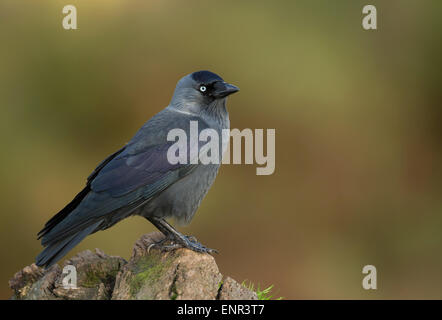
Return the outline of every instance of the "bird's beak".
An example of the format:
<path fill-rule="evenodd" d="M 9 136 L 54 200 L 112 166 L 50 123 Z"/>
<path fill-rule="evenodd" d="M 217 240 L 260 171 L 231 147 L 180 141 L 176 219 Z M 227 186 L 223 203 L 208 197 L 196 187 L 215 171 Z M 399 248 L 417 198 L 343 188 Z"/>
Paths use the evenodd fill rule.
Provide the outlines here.
<path fill-rule="evenodd" d="M 221 82 L 216 82 L 214 85 L 214 89 L 215 89 L 212 95 L 217 99 L 223 98 L 234 93 L 239 91 L 239 88 L 231 84 L 224 82 L 223 82 L 219 81 Z"/>

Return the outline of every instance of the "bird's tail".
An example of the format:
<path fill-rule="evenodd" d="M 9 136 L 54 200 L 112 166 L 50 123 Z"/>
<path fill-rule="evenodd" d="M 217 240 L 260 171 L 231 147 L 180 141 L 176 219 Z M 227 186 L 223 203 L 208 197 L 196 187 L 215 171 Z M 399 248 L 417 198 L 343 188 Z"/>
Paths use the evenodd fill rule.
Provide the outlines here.
<path fill-rule="evenodd" d="M 36 258 L 36 265 L 49 267 L 59 260 L 88 235 L 100 229 L 100 224 L 103 224 L 103 219 L 88 219 L 86 215 L 75 216 L 87 207 L 94 207 L 96 211 L 101 205 L 99 196 L 96 194 L 91 194 L 91 183 L 102 169 L 114 158 L 126 148 L 125 146 L 102 161 L 87 179 L 87 184 L 84 189 L 77 194 L 73 200 L 47 222 L 43 228 L 38 234 L 38 239 L 42 238 L 42 245 L 46 247 Z M 82 208 L 84 201 L 87 205 Z"/>
<path fill-rule="evenodd" d="M 103 222 L 101 220 L 90 225 L 84 229 L 77 232 L 59 240 L 51 243 L 36 257 L 36 264 L 39 266 L 44 266 L 48 268 L 58 261 L 87 236 L 95 231 L 95 229 Z"/>
<path fill-rule="evenodd" d="M 92 221 L 82 226 L 78 226 L 68 231 L 68 229 L 62 227 L 68 217 L 71 216 L 90 192 L 90 187 L 86 186 L 75 198 L 45 224 L 44 228 L 38 233 L 38 239 L 42 238 L 42 244 L 46 247 L 36 258 L 36 264 L 39 266 L 44 266 L 49 267 L 58 261 L 65 255 L 75 246 L 88 235 L 94 232 L 97 227 L 102 221 Z"/>

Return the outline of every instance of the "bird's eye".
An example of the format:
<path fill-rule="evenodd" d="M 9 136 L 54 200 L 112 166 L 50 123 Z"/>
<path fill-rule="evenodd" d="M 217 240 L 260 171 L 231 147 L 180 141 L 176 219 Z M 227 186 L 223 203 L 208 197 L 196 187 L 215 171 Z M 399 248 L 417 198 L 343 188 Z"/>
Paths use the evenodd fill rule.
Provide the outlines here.
<path fill-rule="evenodd" d="M 200 86 L 199 90 L 202 92 L 205 92 L 207 90 L 206 86 Z"/>

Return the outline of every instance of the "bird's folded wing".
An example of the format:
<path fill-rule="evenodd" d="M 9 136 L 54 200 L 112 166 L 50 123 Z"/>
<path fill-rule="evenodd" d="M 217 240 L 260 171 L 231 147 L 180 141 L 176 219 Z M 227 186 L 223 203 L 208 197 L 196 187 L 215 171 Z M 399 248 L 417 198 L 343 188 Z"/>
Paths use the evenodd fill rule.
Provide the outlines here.
<path fill-rule="evenodd" d="M 98 193 L 104 192 L 114 197 L 120 197 L 132 192 L 141 187 L 144 187 L 144 192 L 139 195 L 146 199 L 173 183 L 190 172 L 196 166 L 189 164 L 171 164 L 167 158 L 167 151 L 173 143 L 169 142 L 164 144 L 152 146 L 137 154 L 131 155 L 124 151 L 107 164 L 97 175 L 91 183 L 91 190 Z"/>
<path fill-rule="evenodd" d="M 210 126 L 200 118 L 180 114 L 173 122 L 167 121 L 172 115 L 164 113 L 173 111 L 165 110 L 161 118 L 154 117 L 137 133 L 132 141 L 118 154 L 108 162 L 104 164 L 89 182 L 93 192 L 99 193 L 103 192 L 113 197 L 121 197 L 137 190 L 137 194 L 145 199 L 150 198 L 158 192 L 163 190 L 192 171 L 196 165 L 191 163 L 190 155 L 197 155 L 202 142 L 190 140 L 190 121 L 197 121 L 199 133 Z M 168 150 L 177 141 L 167 141 L 168 132 L 176 128 L 182 129 L 187 135 L 185 148 L 187 162 L 183 163 L 172 164 L 168 158 Z M 138 192 L 140 187 L 143 187 L 143 192 Z"/>

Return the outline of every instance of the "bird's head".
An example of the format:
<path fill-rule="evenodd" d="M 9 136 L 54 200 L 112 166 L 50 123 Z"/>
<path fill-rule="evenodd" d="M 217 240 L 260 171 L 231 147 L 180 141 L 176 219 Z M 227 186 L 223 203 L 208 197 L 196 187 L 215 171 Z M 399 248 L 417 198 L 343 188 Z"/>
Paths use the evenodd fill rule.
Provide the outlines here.
<path fill-rule="evenodd" d="M 203 108 L 216 105 L 223 105 L 227 96 L 239 91 L 239 88 L 226 82 L 218 75 L 209 71 L 198 71 L 181 78 L 178 82 L 172 99 L 171 104 L 183 107 L 196 108 Z M 219 102 L 223 102 L 223 103 L 219 104 Z"/>

